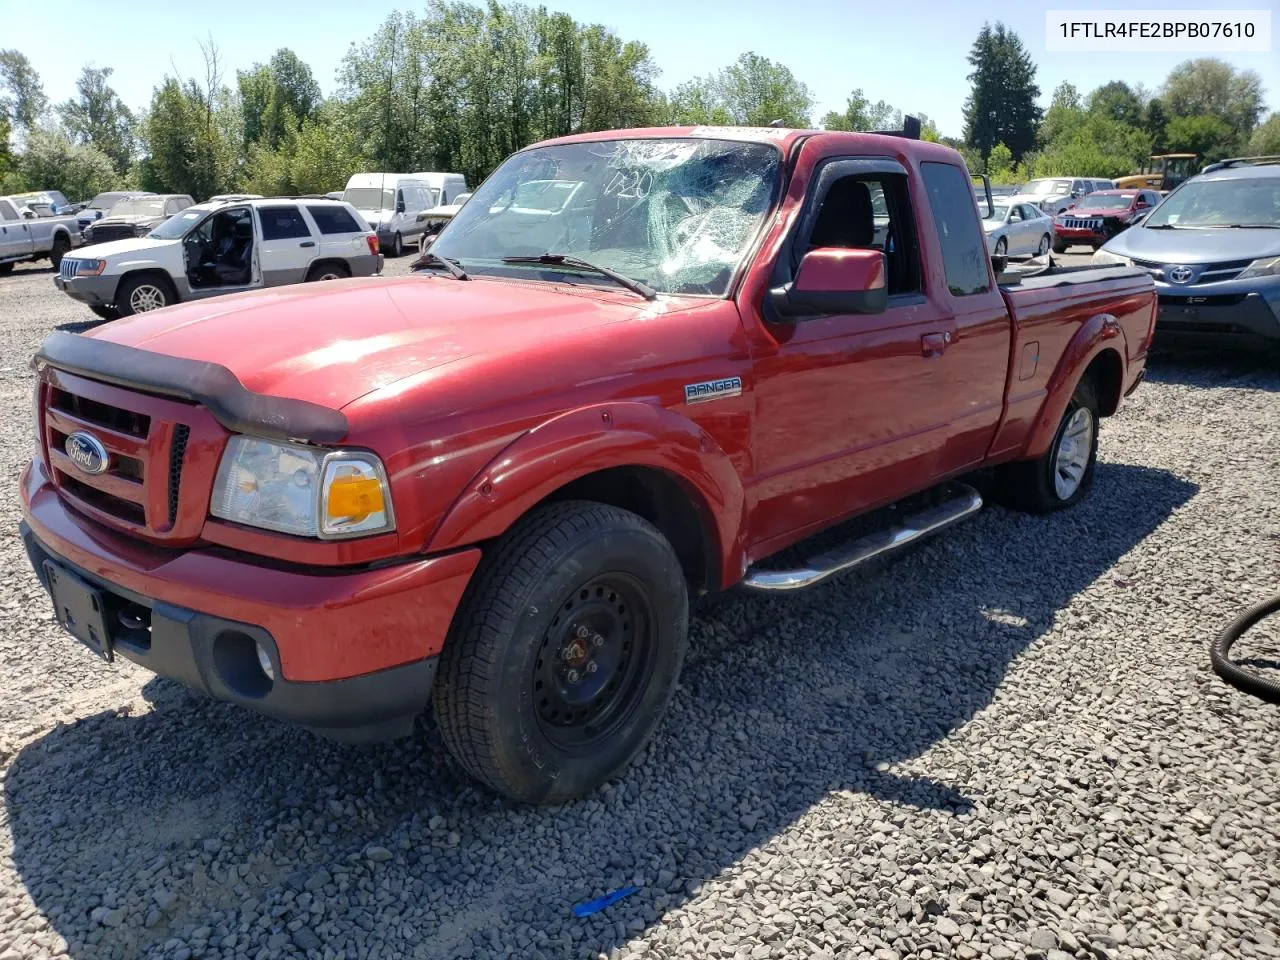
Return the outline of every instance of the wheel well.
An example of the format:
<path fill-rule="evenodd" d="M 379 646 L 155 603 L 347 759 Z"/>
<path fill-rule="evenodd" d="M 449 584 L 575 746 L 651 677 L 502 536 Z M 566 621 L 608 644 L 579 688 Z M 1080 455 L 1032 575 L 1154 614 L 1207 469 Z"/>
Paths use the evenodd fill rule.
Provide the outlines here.
<path fill-rule="evenodd" d="M 350 269 L 348 265 L 344 260 L 337 258 L 327 258 L 322 260 L 318 260 L 312 263 L 308 269 L 307 276 L 309 278 L 317 272 L 326 267 L 338 267 L 350 277 Z"/>
<path fill-rule="evenodd" d="M 169 288 L 174 291 L 176 301 L 176 286 L 167 272 L 161 269 L 153 268 L 143 268 L 127 272 L 120 276 L 113 294 L 113 300 L 125 283 L 137 278 L 150 277 L 163 281 L 168 284 Z"/>
<path fill-rule="evenodd" d="M 1100 416 L 1109 416 L 1115 413 L 1120 403 L 1123 377 L 1123 367 L 1120 355 L 1115 350 L 1107 349 L 1096 356 L 1083 375 L 1092 382 L 1098 402 Z"/>
<path fill-rule="evenodd" d="M 633 466 L 609 469 L 586 475 L 560 488 L 538 505 L 567 500 L 587 500 L 611 505 L 636 513 L 657 527 L 670 542 L 680 561 L 692 592 L 710 592 L 719 589 L 718 551 L 702 510 L 685 486 L 672 475 L 655 468 Z"/>

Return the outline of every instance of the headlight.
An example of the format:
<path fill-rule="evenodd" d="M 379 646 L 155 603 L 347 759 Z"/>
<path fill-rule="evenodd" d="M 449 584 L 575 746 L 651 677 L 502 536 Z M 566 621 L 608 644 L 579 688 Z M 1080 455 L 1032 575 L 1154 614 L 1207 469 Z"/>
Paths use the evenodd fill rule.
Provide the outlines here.
<path fill-rule="evenodd" d="M 1113 264 L 1118 264 L 1126 266 L 1133 266 L 1133 259 L 1107 251 L 1104 249 L 1099 249 L 1092 254 L 1091 262 L 1102 265 Z"/>
<path fill-rule="evenodd" d="M 75 272 L 75 276 L 98 276 L 102 274 L 107 264 L 105 260 L 82 260 L 78 262 Z"/>
<path fill-rule="evenodd" d="M 1280 256 L 1271 258 L 1255 260 L 1238 275 L 1236 279 L 1247 279 L 1274 276 L 1280 276 Z"/>
<path fill-rule="evenodd" d="M 215 517 L 292 535 L 333 539 L 384 532 L 395 528 L 392 504 L 383 466 L 374 454 L 356 451 L 331 451 L 300 445 L 274 442 L 247 436 L 235 436 L 229 441 L 218 470 L 209 509 Z"/>

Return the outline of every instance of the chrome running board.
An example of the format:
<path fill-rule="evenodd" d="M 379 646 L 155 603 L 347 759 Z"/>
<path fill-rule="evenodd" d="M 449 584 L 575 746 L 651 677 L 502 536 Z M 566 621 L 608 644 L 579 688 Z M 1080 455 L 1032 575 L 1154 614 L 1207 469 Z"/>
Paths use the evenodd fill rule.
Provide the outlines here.
<path fill-rule="evenodd" d="M 965 485 L 957 485 L 957 495 L 908 516 L 894 526 L 870 533 L 812 557 L 801 568 L 785 570 L 759 570 L 750 567 L 741 583 L 749 589 L 771 591 L 797 590 L 809 587 L 835 574 L 849 570 L 874 558 L 903 548 L 978 512 L 983 505 L 981 495 L 974 489 Z"/>

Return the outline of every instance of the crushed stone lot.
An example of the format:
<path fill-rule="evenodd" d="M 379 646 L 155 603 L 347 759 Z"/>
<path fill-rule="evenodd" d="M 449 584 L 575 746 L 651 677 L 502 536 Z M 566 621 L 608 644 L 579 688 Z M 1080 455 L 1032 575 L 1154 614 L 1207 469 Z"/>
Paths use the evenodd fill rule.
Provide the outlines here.
<path fill-rule="evenodd" d="M 30 355 L 52 328 L 86 329 L 93 316 L 55 290 L 46 263 L 0 277 L 0 372 L 4 493 L 0 500 L 0 960 L 35 958 L 618 958 L 1177 958 L 1280 958 L 1280 711 L 1228 688 L 1210 671 L 1206 644 L 1236 613 L 1280 589 L 1280 360 L 1209 355 L 1160 359 L 1120 415 L 1104 423 L 1095 491 L 1077 509 L 1043 519 L 992 508 L 872 574 L 844 576 L 795 598 L 731 593 L 701 606 L 681 687 L 658 737 L 623 777 L 593 797 L 555 809 L 518 808 L 478 791 L 446 762 L 437 732 L 382 747 L 346 747 L 189 693 L 125 662 L 106 665 L 59 631 L 18 539 L 18 474 L 32 447 Z M 573 917 L 571 906 L 632 882 L 640 891 L 586 920 Z M 408 257 L 388 263 L 386 274 L 407 273 Z"/>

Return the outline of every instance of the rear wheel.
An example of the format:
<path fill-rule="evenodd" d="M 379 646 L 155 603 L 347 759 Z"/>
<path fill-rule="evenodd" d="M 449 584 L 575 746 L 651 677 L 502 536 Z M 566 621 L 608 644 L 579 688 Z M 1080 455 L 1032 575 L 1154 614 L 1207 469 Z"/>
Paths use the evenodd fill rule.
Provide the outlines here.
<path fill-rule="evenodd" d="M 322 263 L 314 266 L 310 269 L 306 278 L 306 282 L 326 281 L 350 277 L 350 270 L 342 263 Z"/>
<path fill-rule="evenodd" d="M 62 260 L 70 248 L 70 243 L 68 238 L 64 234 L 58 233 L 53 239 L 50 255 L 50 260 L 55 270 L 59 268 Z"/>
<path fill-rule="evenodd" d="M 5 275 L 13 271 L 14 263 L 12 262 L 5 263 L 0 263 L 0 275 Z"/>
<path fill-rule="evenodd" d="M 115 297 L 115 305 L 121 316 L 127 316 L 159 309 L 176 302 L 177 298 L 172 283 L 165 277 L 148 274 L 136 277 L 128 277 L 121 282 Z"/>
<path fill-rule="evenodd" d="M 1097 398 L 1092 382 L 1085 380 L 1079 384 L 1061 419 L 1048 452 L 1034 460 L 1018 461 L 999 467 L 997 497 L 1009 505 L 1033 513 L 1049 513 L 1074 505 L 1087 495 L 1092 485 L 1096 466 L 1099 418 Z"/>
<path fill-rule="evenodd" d="M 1036 256 L 1045 256 L 1049 251 L 1051 243 L 1050 235 L 1046 234 L 1042 236 L 1036 252 Z"/>
<path fill-rule="evenodd" d="M 627 510 L 572 500 L 539 509 L 512 528 L 483 561 L 458 612 L 443 653 L 433 695 L 433 709 L 446 747 L 468 773 L 498 792 L 519 802 L 556 803 L 579 797 L 620 773 L 652 737 L 673 694 L 687 643 L 688 599 L 682 568 L 670 544 L 654 526 Z"/>
<path fill-rule="evenodd" d="M 1007 256 L 1007 239 L 1003 237 L 1000 237 L 997 242 L 993 253 L 997 256 Z"/>
<path fill-rule="evenodd" d="M 390 257 L 397 258 L 401 256 L 403 252 L 403 241 L 400 233 L 396 233 L 393 237 L 390 251 Z"/>

